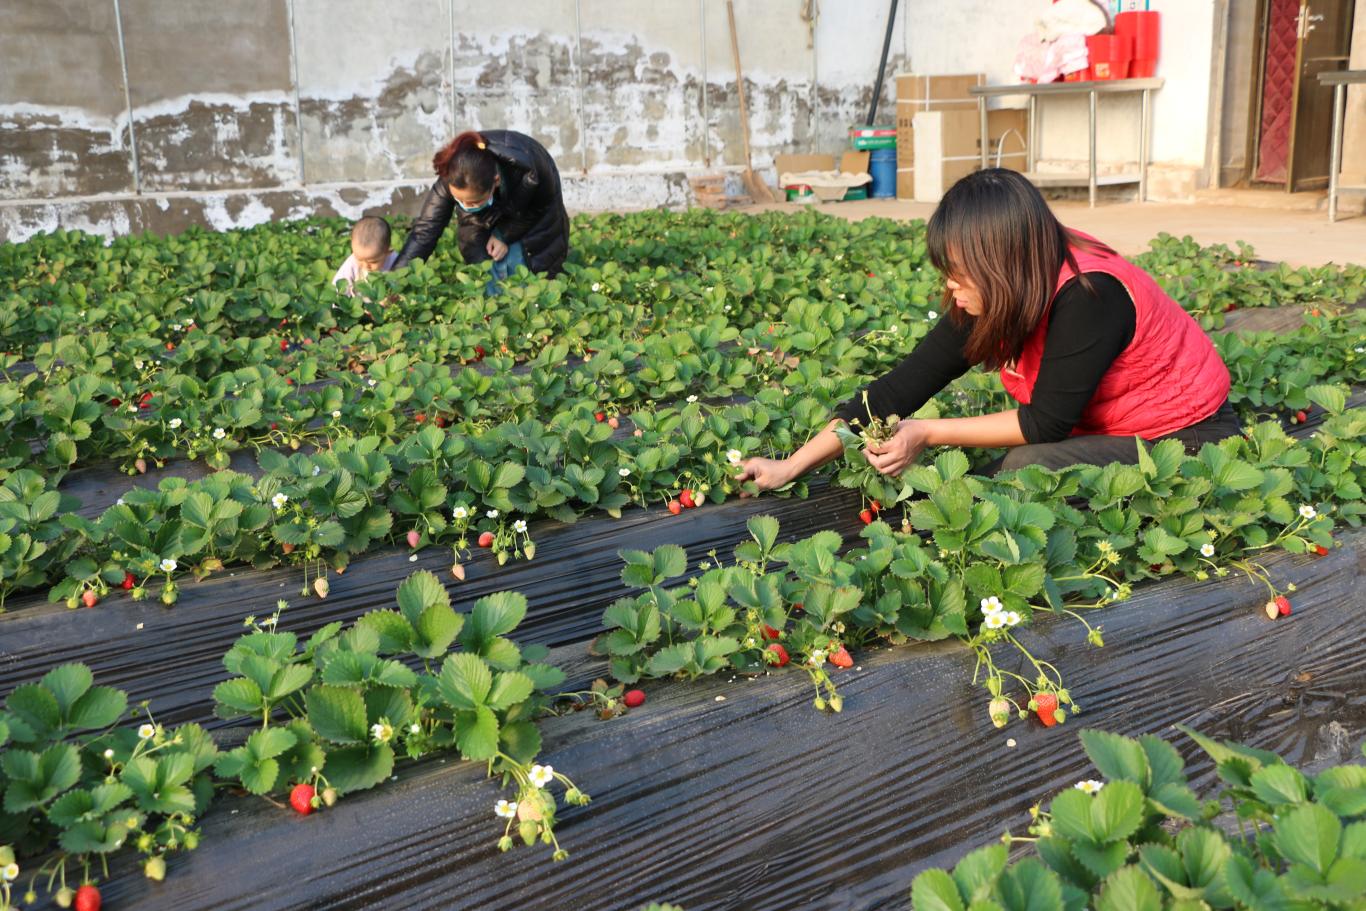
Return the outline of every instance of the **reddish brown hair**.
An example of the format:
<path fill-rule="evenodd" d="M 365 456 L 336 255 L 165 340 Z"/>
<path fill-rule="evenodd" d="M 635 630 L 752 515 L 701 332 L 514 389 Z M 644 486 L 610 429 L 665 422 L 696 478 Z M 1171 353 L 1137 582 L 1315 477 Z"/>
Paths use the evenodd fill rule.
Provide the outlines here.
<path fill-rule="evenodd" d="M 435 154 L 433 164 L 436 175 L 443 181 L 460 189 L 468 188 L 480 193 L 491 190 L 497 173 L 496 160 L 493 154 L 487 150 L 487 143 L 482 135 L 474 131 L 467 131 L 459 135 Z"/>
<path fill-rule="evenodd" d="M 1114 252 L 1109 247 L 1076 234 L 1059 223 L 1038 190 L 1018 172 L 997 168 L 977 171 L 958 181 L 945 195 L 929 221 L 926 243 L 932 263 L 945 277 L 973 284 L 981 295 L 983 314 L 973 319 L 954 305 L 951 291 L 945 289 L 943 307 L 955 322 L 973 321 L 963 352 L 969 361 L 993 370 L 1018 358 L 1026 340 L 1042 320 L 1056 292 L 1059 274 L 1064 262 L 1078 270 L 1072 247 Z M 1082 285 L 1094 293 L 1090 281 L 1081 274 Z"/>

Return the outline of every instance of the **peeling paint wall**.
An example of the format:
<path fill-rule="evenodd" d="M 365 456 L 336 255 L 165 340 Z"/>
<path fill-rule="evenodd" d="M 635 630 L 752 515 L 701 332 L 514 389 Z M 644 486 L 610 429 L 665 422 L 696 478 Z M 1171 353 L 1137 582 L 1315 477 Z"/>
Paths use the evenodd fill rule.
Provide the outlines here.
<path fill-rule="evenodd" d="M 501 11 L 471 0 L 192 0 L 0 0 L 0 238 L 13 240 L 62 226 L 107 232 L 178 229 L 196 223 L 221 228 L 309 214 L 415 210 L 435 149 L 460 129 L 512 128 L 537 136 L 556 157 L 566 184 L 566 202 L 575 209 L 686 204 L 688 173 L 743 166 L 743 146 L 726 0 L 527 0 Z M 795 151 L 838 151 L 846 145 L 846 129 L 866 115 L 886 23 L 888 0 L 812 3 L 801 0 L 735 0 L 755 168 L 771 172 L 774 155 Z M 908 68 L 917 0 L 903 0 L 894 26 L 879 121 L 893 118 L 894 73 Z"/>

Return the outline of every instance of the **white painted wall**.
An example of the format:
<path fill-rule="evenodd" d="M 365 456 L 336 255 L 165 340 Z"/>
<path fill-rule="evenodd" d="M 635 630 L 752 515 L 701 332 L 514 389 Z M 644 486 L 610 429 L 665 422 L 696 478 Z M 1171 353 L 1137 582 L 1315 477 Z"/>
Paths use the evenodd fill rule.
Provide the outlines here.
<path fill-rule="evenodd" d="M 911 14 L 906 38 L 912 70 L 925 73 L 985 72 L 989 84 L 1015 83 L 1013 62 L 1018 41 L 1049 6 L 1048 0 L 907 0 Z M 1151 0 L 1151 8 L 1162 13 L 1162 54 L 1156 74 L 1166 80 L 1166 86 L 1154 95 L 1152 153 L 1154 161 L 1201 168 L 1205 163 L 1210 98 L 1214 16 L 1214 0 Z M 1040 157 L 1057 161 L 1082 161 L 1088 154 L 1086 99 L 1050 99 L 1040 107 Z M 1140 105 L 1136 97 L 1102 99 L 1098 127 L 1098 154 L 1102 161 L 1121 162 L 1136 161 Z M 1001 106 L 1022 107 L 1023 99 L 1004 99 Z"/>

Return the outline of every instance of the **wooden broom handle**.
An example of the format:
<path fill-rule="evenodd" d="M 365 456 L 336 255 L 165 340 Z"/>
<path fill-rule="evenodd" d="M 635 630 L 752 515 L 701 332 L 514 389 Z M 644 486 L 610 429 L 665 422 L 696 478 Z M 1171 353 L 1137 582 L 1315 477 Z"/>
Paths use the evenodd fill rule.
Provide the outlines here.
<path fill-rule="evenodd" d="M 731 45 L 737 77 L 737 87 L 746 168 L 751 167 L 750 127 L 747 110 L 744 82 L 741 67 L 736 26 L 733 7 L 733 0 L 727 0 L 727 8 L 729 23 Z"/>

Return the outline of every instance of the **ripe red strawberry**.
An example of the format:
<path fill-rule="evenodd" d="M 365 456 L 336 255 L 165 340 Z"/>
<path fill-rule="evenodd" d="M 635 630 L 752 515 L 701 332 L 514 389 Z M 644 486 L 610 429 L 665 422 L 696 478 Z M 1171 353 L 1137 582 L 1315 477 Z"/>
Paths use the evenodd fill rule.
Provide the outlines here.
<path fill-rule="evenodd" d="M 793 604 L 792 609 L 795 612 L 804 612 L 804 604 L 799 602 Z"/>
<path fill-rule="evenodd" d="M 415 529 L 407 532 L 406 538 L 409 548 L 417 548 L 421 539 L 421 534 Z"/>
<path fill-rule="evenodd" d="M 494 533 L 487 531 L 481 533 L 478 539 L 478 545 L 487 549 L 493 545 L 495 538 Z"/>
<path fill-rule="evenodd" d="M 1058 705 L 1057 696 L 1051 693 L 1037 693 L 1033 700 L 1036 713 L 1042 723 L 1047 727 L 1052 727 L 1058 722 L 1054 714 Z"/>
<path fill-rule="evenodd" d="M 773 663 L 775 667 L 780 667 L 786 666 L 789 662 L 790 658 L 788 653 L 784 646 L 778 643 L 772 643 L 766 647 L 766 651 L 771 653 L 777 658 Z"/>
<path fill-rule="evenodd" d="M 862 509 L 859 514 L 859 518 L 865 525 L 870 524 L 873 520 L 873 514 L 871 510 L 867 509 Z"/>
<path fill-rule="evenodd" d="M 80 597 L 86 608 L 93 608 L 98 603 L 99 599 L 98 595 L 92 590 L 87 589 Z"/>
<path fill-rule="evenodd" d="M 646 697 L 645 693 L 637 688 L 624 692 L 623 701 L 628 708 L 636 708 L 644 704 Z"/>
<path fill-rule="evenodd" d="M 766 624 L 762 628 L 762 637 L 767 640 L 772 640 L 780 638 L 780 631 Z"/>
<path fill-rule="evenodd" d="M 480 361 L 484 359 L 486 355 L 485 349 L 480 345 L 475 345 L 475 359 Z"/>
<path fill-rule="evenodd" d="M 80 887 L 75 894 L 74 905 L 75 911 L 100 911 L 102 900 L 101 894 L 96 886 L 88 883 Z"/>
<path fill-rule="evenodd" d="M 594 416 L 596 421 L 600 423 L 606 421 L 606 416 L 605 412 L 597 411 Z"/>
<path fill-rule="evenodd" d="M 1274 600 L 1280 616 L 1289 616 L 1292 612 L 1291 603 L 1287 597 L 1283 595 L 1278 595 Z"/>
<path fill-rule="evenodd" d="M 1295 415 L 1295 421 L 1298 423 L 1305 423 L 1307 420 L 1307 413 L 1303 410 L 1298 410 Z"/>
<path fill-rule="evenodd" d="M 111 407 L 116 408 L 120 407 L 122 403 L 119 398 L 111 398 L 108 403 Z"/>
<path fill-rule="evenodd" d="M 153 393 L 149 392 L 144 392 L 138 401 L 141 403 L 145 403 L 150 401 L 154 398 Z"/>
<path fill-rule="evenodd" d="M 882 506 L 878 500 L 875 499 L 871 501 L 869 509 L 875 514 L 880 513 Z"/>
<path fill-rule="evenodd" d="M 678 500 L 674 499 L 669 501 L 667 507 L 670 513 L 676 516 L 680 514 L 682 510 L 682 506 Z"/>
<path fill-rule="evenodd" d="M 435 425 L 439 428 L 443 428 L 447 426 L 447 420 L 442 416 L 437 416 L 434 421 Z"/>
<path fill-rule="evenodd" d="M 135 578 L 131 572 L 126 572 L 120 587 L 124 590 L 130 590 L 135 587 L 136 583 Z"/>
<path fill-rule="evenodd" d="M 301 783 L 294 786 L 290 793 L 289 801 L 292 808 L 301 815 L 310 815 L 314 808 L 312 802 L 315 795 L 315 789 L 312 785 Z"/>
<path fill-rule="evenodd" d="M 619 417 L 612 416 L 607 419 L 607 424 L 613 429 L 618 429 L 620 425 Z"/>
<path fill-rule="evenodd" d="M 175 347 L 174 343 L 170 342 L 166 342 L 165 347 L 167 351 L 174 351 Z"/>
<path fill-rule="evenodd" d="M 289 345 L 287 340 L 281 338 L 279 345 L 281 351 L 284 352 L 288 350 Z"/>
<path fill-rule="evenodd" d="M 271 422 L 270 427 L 271 431 L 278 430 L 278 422 Z"/>
<path fill-rule="evenodd" d="M 425 413 L 420 412 L 415 414 L 414 418 L 416 422 L 420 424 L 426 422 L 426 417 Z"/>
<path fill-rule="evenodd" d="M 692 489 L 683 489 L 680 494 L 679 501 L 684 508 L 694 508 L 696 505 Z"/>
<path fill-rule="evenodd" d="M 837 649 L 831 652 L 828 657 L 828 660 L 837 667 L 846 669 L 852 667 L 854 663 L 852 657 L 844 646 L 840 645 Z"/>
<path fill-rule="evenodd" d="M 1328 549 L 1321 545 L 1315 545 L 1314 549 L 1316 554 L 1320 556 L 1325 556 L 1329 553 Z"/>
<path fill-rule="evenodd" d="M 287 555 L 292 553 L 295 549 L 295 545 L 293 543 L 285 542 L 281 546 L 283 552 Z"/>

